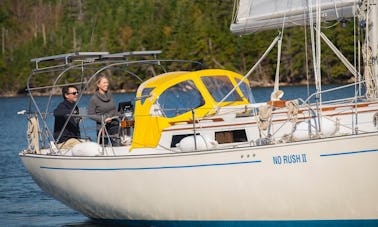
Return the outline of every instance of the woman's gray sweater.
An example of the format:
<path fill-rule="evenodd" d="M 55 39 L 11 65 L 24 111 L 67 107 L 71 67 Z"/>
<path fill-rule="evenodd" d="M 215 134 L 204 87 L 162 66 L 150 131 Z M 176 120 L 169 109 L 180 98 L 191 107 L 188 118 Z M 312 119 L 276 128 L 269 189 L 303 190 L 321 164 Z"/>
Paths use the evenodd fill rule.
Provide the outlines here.
<path fill-rule="evenodd" d="M 118 114 L 116 108 L 115 103 L 112 96 L 109 92 L 102 94 L 97 90 L 93 96 L 91 97 L 89 105 L 88 114 L 89 114 L 91 119 L 95 120 L 97 124 L 97 129 L 101 129 L 101 123 L 102 119 L 109 117 L 117 116 Z"/>

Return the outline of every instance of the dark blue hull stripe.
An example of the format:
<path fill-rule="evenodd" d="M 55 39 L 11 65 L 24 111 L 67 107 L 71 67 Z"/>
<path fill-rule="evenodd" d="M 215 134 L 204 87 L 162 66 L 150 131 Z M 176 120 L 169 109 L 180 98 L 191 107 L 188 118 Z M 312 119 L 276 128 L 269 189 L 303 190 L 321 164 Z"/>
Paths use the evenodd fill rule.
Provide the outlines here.
<path fill-rule="evenodd" d="M 331 156 L 346 155 L 356 154 L 365 153 L 374 152 L 378 152 L 378 149 L 374 149 L 370 150 L 364 150 L 360 151 L 344 152 L 340 153 L 324 154 L 319 155 L 322 157 Z"/>
<path fill-rule="evenodd" d="M 260 160 L 255 160 L 251 161 L 241 162 L 219 163 L 207 164 L 194 165 L 174 166 L 167 166 L 149 167 L 145 167 L 125 168 L 69 168 L 53 167 L 41 166 L 40 168 L 44 169 L 57 170 L 76 170 L 95 171 L 109 171 L 128 170 L 132 170 L 130 171 L 137 170 L 148 170 L 167 169 L 188 168 L 196 168 L 200 167 L 217 166 L 235 165 L 250 164 L 259 163 L 262 161 Z"/>

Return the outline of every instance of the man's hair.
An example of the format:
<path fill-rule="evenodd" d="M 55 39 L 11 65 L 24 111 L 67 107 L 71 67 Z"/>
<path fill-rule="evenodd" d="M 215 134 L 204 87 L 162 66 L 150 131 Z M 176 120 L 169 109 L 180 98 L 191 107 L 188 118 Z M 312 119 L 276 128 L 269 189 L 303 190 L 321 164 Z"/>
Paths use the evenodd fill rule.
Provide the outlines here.
<path fill-rule="evenodd" d="M 73 85 L 70 85 L 62 87 L 62 95 L 64 99 L 66 99 L 65 94 L 67 94 L 69 92 L 69 88 L 73 88 L 77 90 L 75 91 L 78 91 L 77 87 Z"/>

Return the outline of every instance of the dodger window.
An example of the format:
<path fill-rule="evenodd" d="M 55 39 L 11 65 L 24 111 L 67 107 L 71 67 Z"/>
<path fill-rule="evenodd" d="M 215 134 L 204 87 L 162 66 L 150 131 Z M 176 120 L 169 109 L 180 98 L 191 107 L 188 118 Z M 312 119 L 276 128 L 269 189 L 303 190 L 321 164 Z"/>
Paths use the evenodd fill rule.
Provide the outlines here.
<path fill-rule="evenodd" d="M 142 90 L 142 94 L 140 98 L 141 100 L 141 104 L 143 105 L 146 99 L 150 94 L 151 92 L 154 88 L 154 87 L 152 88 L 145 88 Z"/>
<path fill-rule="evenodd" d="M 209 92 L 215 101 L 219 102 L 233 89 L 233 85 L 229 78 L 226 76 L 203 76 L 201 78 L 203 82 L 207 88 Z M 231 95 L 227 97 L 226 102 L 241 101 L 242 101 L 242 99 L 239 94 L 235 91 L 233 91 Z"/>
<path fill-rule="evenodd" d="M 188 80 L 177 84 L 165 90 L 158 98 L 157 102 L 160 106 L 163 113 L 165 117 L 171 118 L 180 115 L 198 107 L 204 105 L 204 100 L 201 94 L 195 85 L 193 81 Z"/>
<path fill-rule="evenodd" d="M 251 89 L 247 83 L 246 82 L 242 82 L 244 83 L 241 83 L 239 87 L 243 94 L 248 100 L 251 103 L 255 103 L 255 102 Z M 240 80 L 236 78 L 236 82 L 239 83 L 240 81 Z"/>

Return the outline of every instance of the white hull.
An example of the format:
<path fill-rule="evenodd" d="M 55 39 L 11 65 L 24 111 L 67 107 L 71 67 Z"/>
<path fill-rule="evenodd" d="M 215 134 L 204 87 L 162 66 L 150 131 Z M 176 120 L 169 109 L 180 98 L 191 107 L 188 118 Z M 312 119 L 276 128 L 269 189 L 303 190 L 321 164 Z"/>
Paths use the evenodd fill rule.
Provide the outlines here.
<path fill-rule="evenodd" d="M 20 154 L 23 162 L 33 178 L 43 190 L 70 207 L 92 218 L 128 220 L 331 220 L 378 219 L 378 132 L 275 145 L 239 148 L 219 151 L 207 151 L 187 153 L 93 157 L 82 157 Z"/>
<path fill-rule="evenodd" d="M 287 1 L 257 1 L 237 0 L 234 9 L 239 12 L 233 20 L 232 30 L 237 33 L 251 32 L 274 27 L 293 26 L 303 22 L 311 27 L 311 43 L 313 70 L 316 86 L 316 93 L 309 94 L 306 100 L 280 100 L 284 93 L 279 90 L 280 54 L 283 31 L 276 37 L 261 57 L 245 76 L 227 70 L 211 69 L 188 72 L 184 71 L 164 72 L 142 83 L 136 92 L 135 107 L 129 102 L 128 108 L 119 108 L 122 113 L 119 126 L 123 127 L 120 139 L 123 146 L 103 149 L 97 144 L 82 143 L 71 148 L 57 149 L 56 139 L 52 138 L 46 119 L 49 115 L 40 110 L 43 106 L 36 102 L 32 94 L 34 90 L 45 90 L 46 86 L 31 89 L 29 81 L 40 73 L 51 75 L 48 71 L 58 69 L 59 74 L 47 88 L 54 89 L 72 69 L 89 70 L 76 75 L 84 91 L 88 91 L 97 75 L 108 69 L 127 66 L 138 61 L 126 61 L 127 57 L 140 55 L 149 56 L 150 52 L 108 54 L 101 52 L 82 52 L 31 59 L 37 66 L 28 80 L 27 88 L 38 115 L 29 112 L 29 123 L 38 117 L 44 124 L 40 132 L 34 123 L 28 129 L 28 149 L 20 153 L 20 157 L 32 177 L 41 188 L 59 201 L 91 218 L 131 222 L 168 223 L 183 221 L 190 225 L 191 221 L 225 225 L 225 221 L 247 223 L 243 221 L 338 221 L 349 220 L 378 222 L 378 77 L 376 17 L 378 10 L 376 0 L 366 1 L 358 4 L 351 0 L 343 1 Z M 354 60 L 366 67 L 357 70 L 319 29 L 322 19 L 336 19 L 343 24 L 350 15 L 358 17 L 361 30 L 365 32 L 366 46 L 359 42 L 353 44 L 362 52 L 356 52 L 354 56 L 364 56 L 364 60 L 359 58 Z M 323 102 L 323 94 L 333 95 L 333 91 L 349 87 L 321 90 L 321 37 L 346 67 L 355 77 L 354 92 L 342 99 Z M 248 78 L 277 43 L 277 70 L 274 89 L 268 103 L 255 104 Z M 155 59 L 158 51 L 153 51 L 152 66 L 166 62 Z M 82 60 L 82 64 L 69 64 Z M 82 79 L 87 72 L 91 76 Z M 362 95 L 362 86 L 367 91 Z M 60 65 L 64 59 L 67 65 Z"/>

